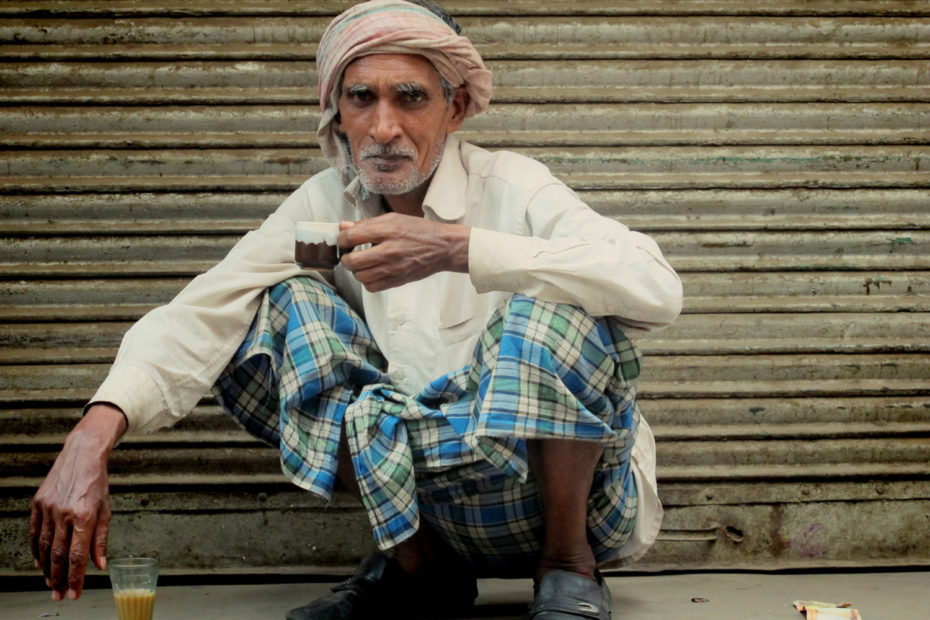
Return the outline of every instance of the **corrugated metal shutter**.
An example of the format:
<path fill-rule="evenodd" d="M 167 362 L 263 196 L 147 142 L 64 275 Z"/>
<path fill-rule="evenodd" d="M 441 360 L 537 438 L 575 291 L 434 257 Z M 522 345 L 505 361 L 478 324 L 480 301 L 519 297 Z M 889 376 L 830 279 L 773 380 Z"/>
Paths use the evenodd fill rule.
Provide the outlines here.
<path fill-rule="evenodd" d="M 930 2 L 922 1 L 559 1 L 448 1 L 496 75 L 495 105 L 461 132 L 480 145 L 524 151 L 548 164 L 598 210 L 655 236 L 686 282 L 686 312 L 673 328 L 641 340 L 648 359 L 642 390 L 644 408 L 658 435 L 661 490 L 668 512 L 662 539 L 637 568 L 754 568 L 928 564 L 930 515 L 930 146 Z M 1 571 L 6 575 L 30 572 L 25 533 L 29 498 L 110 363 L 124 329 L 147 309 L 169 299 L 189 277 L 210 265 L 303 179 L 325 167 L 315 143 L 314 49 L 324 26 L 348 2 L 77 0 L 8 0 L 0 6 L 0 214 L 2 299 L 0 303 Z M 127 439 L 113 457 L 113 549 L 158 552 L 171 571 L 256 571 L 346 565 L 370 543 L 363 516 L 341 497 L 329 508 L 284 483 L 273 451 L 256 444 L 206 402 L 173 432 Z M 295 522 L 306 537 L 294 544 Z"/>

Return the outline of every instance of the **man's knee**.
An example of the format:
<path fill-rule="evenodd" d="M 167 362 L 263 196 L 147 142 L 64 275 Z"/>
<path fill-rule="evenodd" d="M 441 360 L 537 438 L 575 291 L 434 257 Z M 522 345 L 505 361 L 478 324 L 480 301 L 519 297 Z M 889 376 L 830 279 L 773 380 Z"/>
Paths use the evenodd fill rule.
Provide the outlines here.
<path fill-rule="evenodd" d="M 489 326 L 492 336 L 499 340 L 510 337 L 527 344 L 527 348 L 540 347 L 548 352 L 562 366 L 575 369 L 585 375 L 595 375 L 609 366 L 613 367 L 613 373 L 632 386 L 639 377 L 641 366 L 641 354 L 612 317 L 593 317 L 577 306 L 563 303 L 547 301 L 516 294 L 501 311 L 499 324 L 495 331 L 494 318 Z"/>
<path fill-rule="evenodd" d="M 331 304 L 338 301 L 344 303 L 339 295 L 332 287 L 309 276 L 299 275 L 284 280 L 268 288 L 268 294 L 274 299 L 286 299 L 295 302 L 306 302 L 318 304 Z"/>

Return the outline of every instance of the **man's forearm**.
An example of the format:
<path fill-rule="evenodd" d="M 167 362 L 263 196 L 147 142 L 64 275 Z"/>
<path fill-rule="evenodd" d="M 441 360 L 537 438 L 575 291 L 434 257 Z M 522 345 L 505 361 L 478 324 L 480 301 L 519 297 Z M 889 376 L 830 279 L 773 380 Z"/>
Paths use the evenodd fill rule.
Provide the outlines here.
<path fill-rule="evenodd" d="M 446 237 L 449 250 L 449 262 L 448 271 L 464 273 L 468 273 L 468 261 L 469 243 L 471 228 L 466 226 L 452 224 L 447 225 L 444 233 Z"/>
<path fill-rule="evenodd" d="M 107 403 L 97 403 L 90 406 L 83 417 L 70 433 L 66 442 L 79 442 L 88 448 L 97 445 L 102 454 L 109 454 L 126 431 L 128 426 L 126 417 L 120 409 L 114 405 Z"/>

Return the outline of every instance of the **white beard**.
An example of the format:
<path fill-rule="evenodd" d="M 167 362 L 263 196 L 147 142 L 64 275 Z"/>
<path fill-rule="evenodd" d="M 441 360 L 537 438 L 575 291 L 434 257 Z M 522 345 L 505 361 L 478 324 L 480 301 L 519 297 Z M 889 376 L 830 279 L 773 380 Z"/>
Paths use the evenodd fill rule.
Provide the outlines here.
<path fill-rule="evenodd" d="M 441 160 L 444 151 L 445 141 L 442 142 L 437 151 L 428 173 L 424 175 L 415 166 L 403 177 L 397 178 L 370 172 L 366 167 L 356 166 L 355 171 L 363 188 L 369 193 L 392 196 L 406 194 L 415 190 L 420 187 L 431 178 Z M 408 157 L 415 162 L 417 153 L 412 147 L 394 147 L 373 146 L 363 149 L 359 155 L 360 159 L 375 155 L 400 155 Z"/>

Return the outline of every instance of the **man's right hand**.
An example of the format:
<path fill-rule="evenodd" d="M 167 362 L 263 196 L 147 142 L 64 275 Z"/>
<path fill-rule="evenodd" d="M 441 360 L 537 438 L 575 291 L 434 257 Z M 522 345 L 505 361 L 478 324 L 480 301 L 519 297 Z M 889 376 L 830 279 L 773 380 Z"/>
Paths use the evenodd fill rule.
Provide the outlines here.
<path fill-rule="evenodd" d="M 468 272 L 468 250 L 471 227 L 438 222 L 415 216 L 394 212 L 355 222 L 342 224 L 340 238 L 345 248 L 371 244 L 371 247 L 361 250 L 356 249 L 342 255 L 340 262 L 370 292 L 381 291 L 425 278 L 439 271 Z"/>
<path fill-rule="evenodd" d="M 127 428 L 126 419 L 121 410 L 109 404 L 97 404 L 92 406 L 67 437 L 61 452 L 33 499 L 30 526 L 30 541 L 36 565 L 42 569 L 54 600 L 61 600 L 66 595 L 71 599 L 77 599 L 81 593 L 89 559 L 92 553 L 95 566 L 105 570 L 107 539 L 110 517 L 107 465 L 109 454 Z"/>

